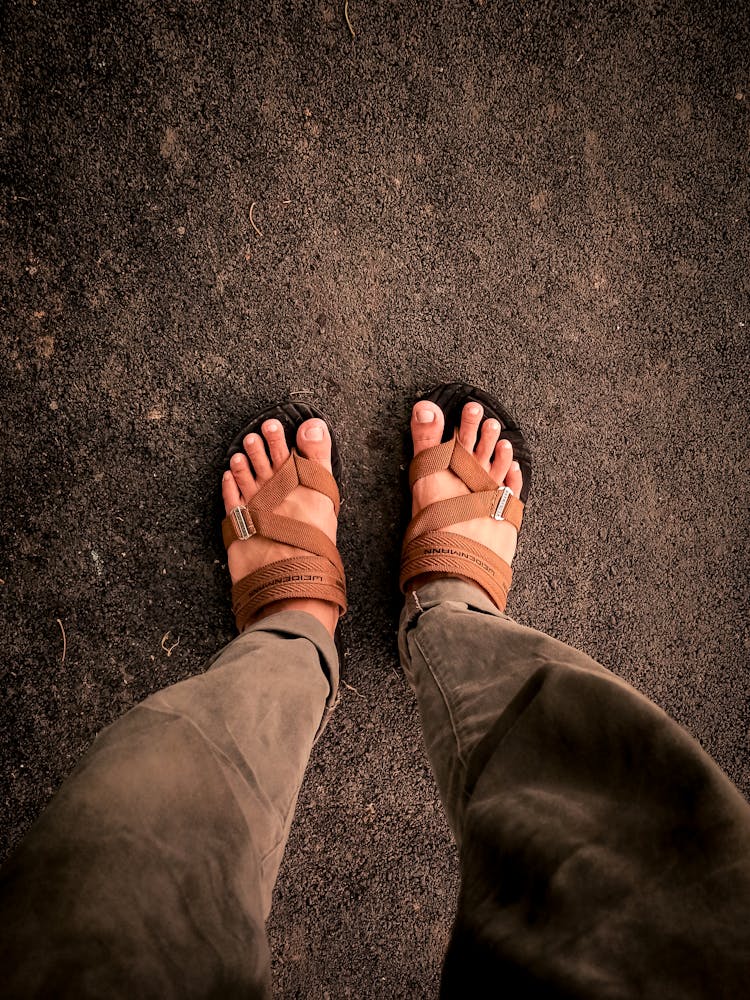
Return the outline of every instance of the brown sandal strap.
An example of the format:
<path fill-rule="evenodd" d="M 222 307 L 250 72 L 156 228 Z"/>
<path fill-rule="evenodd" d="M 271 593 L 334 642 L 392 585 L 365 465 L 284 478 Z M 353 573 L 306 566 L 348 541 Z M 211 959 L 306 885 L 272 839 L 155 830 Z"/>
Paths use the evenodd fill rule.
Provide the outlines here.
<path fill-rule="evenodd" d="M 254 510 L 274 510 L 300 485 L 316 490 L 330 498 L 334 506 L 334 513 L 338 515 L 340 499 L 338 486 L 333 476 L 320 463 L 311 461 L 292 451 L 286 461 L 258 491 L 248 503 L 248 507 Z"/>
<path fill-rule="evenodd" d="M 462 495 L 438 501 L 427 506 L 417 513 L 408 526 L 404 541 L 405 545 L 420 535 L 428 531 L 440 530 L 456 524 L 488 516 L 498 520 L 503 520 L 513 525 L 518 532 L 521 525 L 524 506 L 507 488 L 497 489 L 496 484 L 494 490 Z"/>
<path fill-rule="evenodd" d="M 524 505 L 507 487 L 500 487 L 478 461 L 460 442 L 456 432 L 451 440 L 424 450 L 415 456 L 410 465 L 409 476 L 411 488 L 420 479 L 441 471 L 450 471 L 459 477 L 471 492 L 467 495 L 439 501 L 423 509 L 413 520 L 408 529 L 406 538 L 407 542 L 424 531 L 436 530 L 479 517 L 490 516 L 498 520 L 506 520 L 520 532 Z"/>
<path fill-rule="evenodd" d="M 340 559 L 336 565 L 321 557 L 312 555 L 279 560 L 262 567 L 237 581 L 232 587 L 232 602 L 238 631 L 242 632 L 260 609 L 273 602 L 295 598 L 324 600 L 337 605 L 344 614 L 347 608 L 345 578 Z"/>
<path fill-rule="evenodd" d="M 327 496 L 333 503 L 335 515 L 338 517 L 340 506 L 340 492 L 334 476 L 318 462 L 307 459 L 293 452 L 299 485 L 315 490 Z"/>
<path fill-rule="evenodd" d="M 473 455 L 461 444 L 456 430 L 452 439 L 427 449 L 415 455 L 410 464 L 409 476 L 411 487 L 418 480 L 436 472 L 449 470 L 458 476 L 472 492 L 497 490 L 498 485 Z"/>
<path fill-rule="evenodd" d="M 267 515 L 271 514 L 299 485 L 318 491 L 332 500 L 336 517 L 340 508 L 340 496 L 338 486 L 332 474 L 319 464 L 292 452 L 280 469 L 262 486 L 246 506 L 235 508 L 222 522 L 222 536 L 226 549 L 235 541 L 246 539 L 257 533 L 266 535 L 260 524 L 268 525 Z M 301 545 L 296 541 L 276 537 L 274 540 L 297 547 L 308 548 L 307 544 Z M 318 552 L 318 545 L 308 550 L 328 557 L 328 552 Z M 309 526 L 312 533 L 319 530 Z M 285 519 L 290 523 L 303 523 Z"/>
<path fill-rule="evenodd" d="M 512 568 L 489 548 L 464 536 L 449 532 L 430 531 L 405 544 L 402 555 L 400 582 L 401 590 L 405 593 L 409 582 L 419 575 L 436 573 L 449 577 L 459 577 L 476 583 L 486 591 L 500 611 L 504 611 L 512 579 Z"/>
<path fill-rule="evenodd" d="M 248 539 L 255 535 L 323 557 L 335 563 L 338 557 L 338 550 L 336 546 L 325 533 L 313 525 L 280 515 L 264 512 L 252 512 L 248 507 L 239 507 L 234 509 L 222 524 L 223 541 L 227 550 L 234 541 Z"/>
<path fill-rule="evenodd" d="M 326 558 L 335 564 L 339 557 L 337 547 L 322 530 L 306 522 L 269 512 L 254 512 L 247 510 L 245 514 L 246 522 L 255 529 L 251 534 L 257 534 L 266 539 L 303 550 L 308 553 Z"/>

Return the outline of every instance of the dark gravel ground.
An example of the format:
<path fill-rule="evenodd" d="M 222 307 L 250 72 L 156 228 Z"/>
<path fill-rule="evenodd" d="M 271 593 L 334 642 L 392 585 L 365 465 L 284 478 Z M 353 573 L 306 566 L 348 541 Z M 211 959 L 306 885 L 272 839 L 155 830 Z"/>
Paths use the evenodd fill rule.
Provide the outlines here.
<path fill-rule="evenodd" d="M 290 392 L 320 404 L 335 422 L 346 465 L 341 549 L 350 572 L 351 609 L 344 628 L 348 690 L 311 763 L 278 887 L 270 929 L 278 994 L 283 997 L 433 997 L 457 887 L 456 858 L 422 749 L 414 701 L 397 667 L 395 636 L 401 440 L 410 398 L 440 379 L 467 378 L 497 393 L 518 414 L 536 450 L 536 476 L 508 612 L 585 650 L 655 699 L 697 738 L 748 794 L 747 606 L 748 162 L 748 21 L 741 5 L 350 2 L 353 41 L 338 3 L 10 3 L 4 5 L 2 70 L 4 191 L 0 237 L 4 374 L 2 512 L 2 832 L 6 851 L 20 838 L 99 730 L 150 692 L 194 673 L 232 634 L 226 576 L 211 520 L 223 448 L 251 411 Z"/>

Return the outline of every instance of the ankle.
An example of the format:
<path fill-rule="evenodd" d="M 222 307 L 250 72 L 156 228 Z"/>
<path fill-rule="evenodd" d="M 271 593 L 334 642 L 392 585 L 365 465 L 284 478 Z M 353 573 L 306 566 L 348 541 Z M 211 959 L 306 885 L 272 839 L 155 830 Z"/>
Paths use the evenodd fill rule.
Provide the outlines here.
<path fill-rule="evenodd" d="M 290 598 L 269 603 L 254 618 L 246 627 L 272 615 L 285 611 L 301 611 L 311 615 L 319 621 L 333 638 L 339 617 L 339 608 L 336 604 L 316 599 Z"/>

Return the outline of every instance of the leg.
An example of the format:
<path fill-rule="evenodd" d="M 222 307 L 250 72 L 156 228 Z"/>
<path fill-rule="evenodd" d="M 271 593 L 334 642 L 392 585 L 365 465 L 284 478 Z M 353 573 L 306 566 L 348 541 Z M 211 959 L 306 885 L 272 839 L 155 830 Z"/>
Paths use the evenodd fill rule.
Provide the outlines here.
<path fill-rule="evenodd" d="M 453 832 L 461 849 L 461 889 L 456 920 L 443 971 L 443 996 L 496 996 L 500 985 L 508 996 L 587 997 L 741 996 L 750 959 L 750 810 L 741 795 L 693 740 L 649 701 L 586 656 L 538 632 L 515 624 L 476 585 L 453 579 L 433 579 L 408 595 L 400 630 L 401 661 L 418 698 L 426 746 Z M 509 543 L 507 534 L 496 534 L 498 548 Z"/>
<path fill-rule="evenodd" d="M 1 965 L 9 996 L 142 997 L 268 996 L 269 958 L 264 925 L 304 770 L 320 723 L 336 695 L 339 665 L 331 636 L 313 616 L 290 610 L 264 619 L 244 632 L 223 651 L 208 672 L 157 693 L 103 732 L 5 867 L 0 882 Z"/>
<path fill-rule="evenodd" d="M 607 676 L 615 683 L 617 679 L 589 657 L 539 632 L 520 626 L 498 611 L 481 588 L 460 580 L 437 580 L 408 595 L 400 623 L 399 644 L 401 663 L 418 700 L 426 748 L 454 838 L 460 848 L 465 817 L 468 764 L 478 747 L 521 692 L 532 698 L 541 670 L 550 663 Z"/>
<path fill-rule="evenodd" d="M 269 995 L 269 957 L 264 924 L 309 752 L 337 699 L 338 661 L 332 637 L 340 610 L 326 600 L 286 597 L 247 615 L 252 624 L 220 654 L 210 671 L 156 694 L 102 733 L 0 874 L 0 968 L 8 997 L 259 997 Z M 246 442 L 246 453 L 235 456 L 221 483 L 227 511 L 275 488 L 275 473 L 286 464 L 290 451 L 280 422 L 268 419 Z M 327 535 L 324 548 L 335 542 L 336 516 L 331 498 L 301 485 L 274 502 L 280 516 L 302 524 L 307 537 Z M 230 545 L 229 566 L 234 581 L 283 559 L 297 559 L 299 550 L 258 534 Z M 331 473 L 331 438 L 323 420 L 309 419 L 299 425 L 296 444 L 302 456 Z"/>

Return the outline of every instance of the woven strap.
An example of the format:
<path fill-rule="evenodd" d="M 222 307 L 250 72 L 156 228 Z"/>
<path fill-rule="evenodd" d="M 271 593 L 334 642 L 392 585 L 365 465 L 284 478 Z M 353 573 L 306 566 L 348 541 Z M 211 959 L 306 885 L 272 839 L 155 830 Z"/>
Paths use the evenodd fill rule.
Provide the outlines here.
<path fill-rule="evenodd" d="M 434 531 L 426 533 L 405 546 L 402 553 L 400 584 L 404 592 L 409 581 L 418 576 L 436 573 L 441 576 L 456 577 L 477 583 L 486 591 L 499 609 L 504 611 L 512 579 L 512 571 L 510 566 L 489 548 L 473 540 L 455 533 Z"/>
<path fill-rule="evenodd" d="M 343 615 L 347 606 L 344 568 L 336 546 L 324 532 L 312 525 L 274 513 L 276 508 L 299 486 L 314 489 L 331 499 L 337 516 L 340 506 L 339 490 L 334 477 L 319 464 L 292 452 L 286 462 L 258 491 L 244 507 L 235 508 L 222 522 L 222 536 L 227 549 L 233 543 L 256 535 L 303 551 L 307 554 L 276 561 L 248 574 L 233 585 L 232 596 L 238 630 L 242 631 L 260 609 L 271 602 L 292 598 L 309 598 L 325 600 L 338 605 Z"/>
<path fill-rule="evenodd" d="M 342 614 L 346 611 L 346 592 L 344 572 L 340 559 L 337 567 L 325 559 L 317 556 L 299 556 L 271 563 L 243 577 L 232 587 L 232 602 L 238 630 L 242 632 L 260 609 L 273 602 L 293 598 L 319 599 L 338 605 Z"/>
<path fill-rule="evenodd" d="M 461 535 L 443 530 L 453 525 L 487 516 L 508 522 L 520 531 L 524 505 L 508 488 L 498 486 L 473 455 L 462 446 L 456 434 L 453 439 L 421 452 L 413 458 L 409 472 L 411 487 L 420 479 L 441 471 L 451 471 L 466 485 L 470 493 L 436 502 L 429 505 L 415 515 L 408 527 L 403 544 L 400 581 L 402 592 L 415 577 L 428 573 L 438 573 L 444 576 L 456 576 L 476 582 L 486 590 L 500 610 L 504 610 L 512 578 L 511 567 L 489 548 Z"/>

